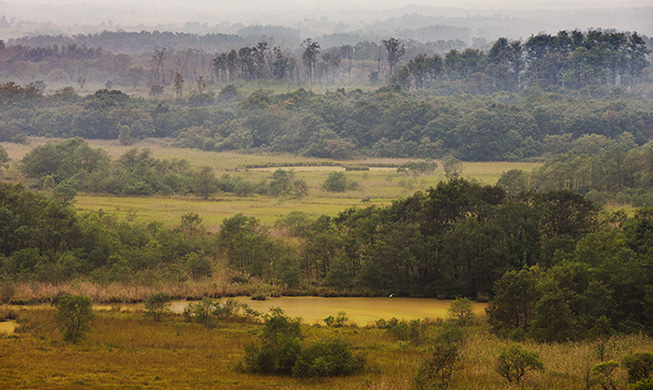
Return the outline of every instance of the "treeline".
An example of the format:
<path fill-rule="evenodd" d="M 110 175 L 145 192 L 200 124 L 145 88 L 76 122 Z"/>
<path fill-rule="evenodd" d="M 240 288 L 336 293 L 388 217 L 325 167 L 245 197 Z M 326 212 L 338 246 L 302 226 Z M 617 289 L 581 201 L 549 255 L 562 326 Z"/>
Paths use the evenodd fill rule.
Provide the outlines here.
<path fill-rule="evenodd" d="M 512 41 L 499 37 L 488 50 L 466 47 L 459 42 L 422 43 L 412 40 L 401 40 L 390 37 L 377 42 L 367 40 L 327 47 L 310 38 L 288 45 L 284 41 L 266 36 L 259 37 L 218 34 L 200 36 L 182 33 L 150 32 L 133 33 L 121 32 L 72 37 L 41 37 L 12 41 L 28 43 L 33 46 L 0 43 L 0 76 L 8 80 L 31 81 L 35 78 L 56 83 L 76 83 L 82 89 L 86 80 L 124 87 L 147 86 L 151 95 L 160 95 L 167 89 L 178 97 L 183 94 L 202 93 L 212 84 L 223 86 L 226 82 L 260 80 L 309 83 L 316 82 L 339 86 L 354 81 L 356 85 L 377 85 L 388 80 L 405 88 L 430 89 L 436 94 L 464 93 L 489 94 L 499 91 L 515 92 L 527 87 L 576 90 L 606 86 L 632 87 L 646 85 L 650 80 L 650 50 L 647 46 L 648 38 L 637 33 L 595 30 L 584 32 L 563 30 L 554 35 L 543 33 L 533 35 L 524 41 Z M 185 48 L 179 50 L 169 49 L 177 46 Z"/>
<path fill-rule="evenodd" d="M 427 98 L 405 93 L 399 89 L 384 87 L 372 92 L 338 90 L 324 94 L 317 94 L 301 89 L 290 93 L 274 95 L 259 91 L 242 99 L 234 86 L 224 88 L 219 95 L 219 104 L 206 94 L 175 101 L 133 98 L 119 91 L 102 89 L 87 97 L 79 97 L 70 88 L 43 97 L 35 86 L 24 86 L 8 83 L 0 87 L 0 141 L 22 141 L 25 136 L 72 137 L 118 139 L 125 144 L 148 137 L 174 137 L 177 146 L 217 151 L 234 150 L 255 150 L 292 153 L 325 158 L 346 159 L 361 154 L 369 156 L 439 158 L 449 154 L 468 161 L 515 160 L 559 153 L 568 144 L 586 135 L 597 134 L 612 140 L 629 137 L 639 146 L 652 138 L 653 116 L 649 101 L 616 89 L 601 99 L 555 94 L 498 94 L 488 97 L 467 96 Z"/>
<path fill-rule="evenodd" d="M 613 141 L 599 135 L 583 136 L 574 142 L 565 142 L 566 145 L 560 154 L 529 174 L 519 170 L 513 170 L 503 173 L 497 184 L 511 193 L 533 189 L 543 191 L 558 189 L 567 189 L 582 194 L 595 201 L 605 203 L 610 201 L 625 204 L 631 203 L 635 206 L 653 206 L 653 142 L 637 147 L 630 137 L 622 137 L 621 141 Z"/>
<path fill-rule="evenodd" d="M 217 179 L 212 168 L 206 167 L 192 168 L 186 160 L 162 160 L 152 157 L 148 149 L 131 149 L 114 161 L 102 149 L 92 149 L 82 138 L 73 138 L 59 143 L 50 143 L 35 148 L 24 156 L 19 165 L 20 169 L 27 178 L 33 179 L 37 188 L 48 190 L 59 200 L 68 201 L 72 200 L 78 191 L 126 196 L 160 195 L 165 196 L 175 194 L 181 195 L 192 194 L 205 198 L 218 192 L 234 193 L 239 196 L 249 196 L 256 193 L 261 195 L 302 197 L 308 193 L 308 187 L 305 181 L 295 178 L 293 172 L 288 172 L 280 169 L 273 173 L 269 180 L 264 180 L 257 183 L 244 180 L 240 177 L 226 174 Z"/>
<path fill-rule="evenodd" d="M 199 217 L 195 214 L 185 215 L 178 226 L 172 229 L 163 228 L 160 224 L 153 223 L 146 226 L 120 221 L 102 212 L 80 215 L 64 203 L 27 190 L 21 185 L 3 183 L 0 188 L 0 277 L 4 282 L 35 281 L 57 283 L 79 278 L 91 279 L 100 284 L 112 281 L 154 283 L 158 280 L 179 281 L 209 276 L 212 270 L 209 256 L 215 253 L 214 246 L 208 241 Z"/>
<path fill-rule="evenodd" d="M 524 42 L 499 38 L 487 52 L 481 50 L 467 49 L 461 52 L 454 50 L 447 53 L 443 58 L 437 54 L 430 57 L 423 55 L 413 58 L 394 75 L 392 80 L 406 88 L 429 88 L 435 81 L 442 80 L 457 84 L 468 93 L 485 94 L 497 91 L 517 91 L 524 87 L 537 86 L 543 89 L 563 88 L 573 90 L 596 86 L 636 86 L 650 66 L 647 56 L 650 52 L 643 37 L 636 33 L 606 32 L 591 30 L 585 33 L 576 30 L 570 32 L 562 30 L 557 35 L 539 34 L 531 37 Z"/>

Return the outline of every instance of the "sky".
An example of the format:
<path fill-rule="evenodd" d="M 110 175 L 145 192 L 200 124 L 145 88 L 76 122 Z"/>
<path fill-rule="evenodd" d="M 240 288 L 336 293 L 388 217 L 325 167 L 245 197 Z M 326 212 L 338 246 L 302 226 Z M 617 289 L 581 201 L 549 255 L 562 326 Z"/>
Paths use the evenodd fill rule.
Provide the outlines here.
<path fill-rule="evenodd" d="M 103 28 L 133 30 L 174 29 L 174 25 L 192 21 L 212 25 L 230 25 L 274 24 L 305 30 L 311 28 L 312 21 L 325 21 L 345 24 L 350 31 L 378 21 L 400 16 L 405 13 L 425 13 L 432 17 L 462 18 L 479 15 L 486 17 L 498 16 L 522 19 L 525 24 L 532 23 L 533 28 L 552 30 L 577 27 L 584 29 L 595 27 L 636 30 L 653 36 L 653 0 L 442 0 L 193 0 L 0 0 L 0 18 L 4 15 L 15 30 L 0 32 L 0 38 L 23 33 L 32 28 L 36 34 L 41 27 L 23 27 L 28 23 L 23 23 L 21 29 L 15 28 L 20 22 L 50 23 L 64 33 L 87 32 Z M 53 29 L 46 29 L 40 32 L 52 33 Z"/>

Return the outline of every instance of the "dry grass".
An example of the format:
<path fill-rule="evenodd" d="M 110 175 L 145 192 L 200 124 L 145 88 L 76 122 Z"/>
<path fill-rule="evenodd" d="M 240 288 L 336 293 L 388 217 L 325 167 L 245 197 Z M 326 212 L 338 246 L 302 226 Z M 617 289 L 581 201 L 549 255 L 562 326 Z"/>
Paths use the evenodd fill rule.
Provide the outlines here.
<path fill-rule="evenodd" d="M 225 389 L 360 389 L 399 390 L 412 388 L 412 378 L 429 345 L 416 346 L 392 340 L 384 330 L 372 328 L 328 328 L 303 325 L 306 343 L 320 338 L 338 336 L 351 342 L 357 350 L 367 354 L 368 364 L 365 372 L 351 377 L 322 379 L 296 379 L 284 377 L 240 374 L 233 368 L 243 355 L 243 348 L 254 340 L 260 324 L 222 321 L 219 329 L 207 329 L 195 324 L 184 323 L 178 316 L 160 324 L 147 320 L 140 313 L 120 312 L 99 312 L 87 339 L 77 346 L 63 344 L 50 310 L 24 310 L 19 313 L 30 332 L 14 337 L 0 338 L 0 388 L 64 389 L 82 388 Z M 524 389 L 586 389 L 583 380 L 585 370 L 598 362 L 592 343 L 538 344 L 527 342 L 526 347 L 538 350 L 546 367 L 544 372 L 527 374 Z M 455 373 L 451 389 L 502 389 L 511 388 L 506 381 L 494 372 L 493 365 L 501 341 L 489 334 L 486 326 L 482 324 L 468 329 L 461 369 Z M 653 340 L 642 336 L 621 336 L 613 339 L 609 349 L 609 358 L 617 360 L 634 351 L 653 351 Z M 617 377 L 623 387 L 626 373 L 620 368 Z"/>

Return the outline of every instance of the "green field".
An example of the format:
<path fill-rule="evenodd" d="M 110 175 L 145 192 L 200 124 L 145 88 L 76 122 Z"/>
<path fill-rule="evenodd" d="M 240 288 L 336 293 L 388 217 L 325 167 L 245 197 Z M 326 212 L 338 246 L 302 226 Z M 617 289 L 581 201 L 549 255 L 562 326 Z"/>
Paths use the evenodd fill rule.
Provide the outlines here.
<path fill-rule="evenodd" d="M 330 166 L 290 167 L 285 169 L 294 171 L 296 178 L 305 180 L 309 187 L 309 195 L 300 199 L 288 199 L 259 196 L 243 198 L 227 194 L 218 194 L 206 201 L 193 196 L 151 197 L 120 197 L 91 194 L 79 194 L 74 204 L 79 211 L 101 210 L 124 218 L 131 217 L 142 222 L 161 221 L 167 224 L 176 224 L 184 213 L 195 212 L 204 218 L 205 226 L 210 230 L 215 229 L 225 217 L 230 217 L 239 212 L 256 217 L 266 224 L 271 224 L 280 217 L 296 210 L 305 212 L 314 217 L 324 214 L 335 215 L 349 207 L 390 204 L 394 199 L 407 197 L 419 190 L 424 190 L 435 185 L 445 177 L 441 165 L 432 174 L 415 177 L 397 172 L 394 168 L 371 168 L 369 172 L 357 171 L 347 173 L 347 178 L 359 182 L 359 189 L 339 194 L 329 193 L 320 188 L 331 171 L 343 169 L 332 164 L 399 164 L 410 160 L 404 159 L 374 158 L 344 161 L 329 160 L 290 155 L 266 154 L 243 154 L 232 152 L 209 152 L 168 146 L 168 140 L 144 140 L 132 146 L 122 146 L 115 140 L 89 140 L 89 144 L 95 148 L 103 148 L 114 160 L 131 148 L 150 148 L 154 157 L 164 159 L 184 159 L 194 166 L 210 166 L 218 177 L 226 173 L 254 182 L 269 179 L 276 168 L 262 168 L 246 169 L 248 165 L 312 163 L 316 164 L 322 162 Z M 512 169 L 534 170 L 541 163 L 487 162 L 464 162 L 463 177 L 487 184 L 494 184 L 503 172 Z M 14 163 L 9 173 L 16 173 L 16 163 L 33 148 L 54 140 L 43 138 L 32 138 L 28 145 L 1 143 Z"/>

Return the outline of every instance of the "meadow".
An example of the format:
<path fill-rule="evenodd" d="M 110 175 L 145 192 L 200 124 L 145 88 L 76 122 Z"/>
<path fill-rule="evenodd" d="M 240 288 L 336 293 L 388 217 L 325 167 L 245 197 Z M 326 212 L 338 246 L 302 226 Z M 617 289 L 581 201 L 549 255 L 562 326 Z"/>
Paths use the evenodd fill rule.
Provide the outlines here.
<path fill-rule="evenodd" d="M 169 146 L 169 140 L 148 139 L 129 146 L 120 145 L 117 140 L 87 140 L 91 147 L 104 149 L 114 160 L 132 148 L 149 148 L 156 159 L 185 159 L 193 166 L 210 166 L 217 177 L 227 174 L 241 177 L 247 181 L 258 182 L 271 179 L 272 174 L 277 168 L 246 168 L 272 164 L 281 166 L 305 163 L 312 166 L 288 166 L 283 169 L 294 172 L 295 178 L 305 180 L 309 187 L 308 195 L 301 198 L 276 198 L 265 196 L 238 197 L 231 194 L 217 194 L 206 200 L 193 196 L 143 197 L 121 197 L 79 193 L 73 204 L 80 211 L 96 211 L 101 209 L 107 213 L 145 223 L 159 221 L 169 226 L 177 224 L 181 216 L 193 211 L 203 218 L 204 224 L 209 231 L 215 231 L 223 219 L 239 213 L 259 218 L 264 224 L 272 225 L 279 218 L 293 211 L 302 211 L 314 218 L 324 214 L 333 216 L 348 208 L 390 204 L 393 200 L 410 196 L 415 192 L 434 186 L 445 177 L 441 162 L 432 173 L 416 176 L 396 172 L 396 168 L 387 167 L 388 164 L 402 164 L 410 159 L 371 158 L 341 161 L 284 154 L 245 154 L 233 152 L 213 152 Z M 532 170 L 542 165 L 541 163 L 522 162 L 463 162 L 462 177 L 484 184 L 495 184 L 503 172 L 513 169 Z M 333 193 L 322 190 L 321 185 L 332 171 L 343 170 L 338 164 L 354 165 L 361 164 L 373 165 L 369 171 L 356 171 L 346 172 L 347 178 L 358 183 L 358 189 L 340 193 Z M 44 138 L 30 138 L 30 144 L 0 143 L 7 151 L 14 164 L 6 174 L 10 177 L 18 177 L 16 162 L 35 147 L 56 140 Z"/>
<path fill-rule="evenodd" d="M 347 377 L 301 379 L 279 376 L 241 374 L 234 368 L 243 356 L 245 346 L 255 341 L 261 327 L 259 323 L 235 320 L 222 320 L 217 329 L 209 329 L 197 324 L 185 322 L 180 315 L 173 315 L 163 322 L 153 322 L 137 312 L 111 310 L 98 312 L 86 339 L 76 346 L 61 342 L 61 334 L 52 318 L 52 310 L 20 310 L 18 314 L 24 324 L 23 333 L 0 337 L 0 388 L 58 389 L 106 388 L 247 389 L 352 389 L 401 390 L 414 388 L 413 377 L 430 347 L 428 341 L 421 343 L 398 341 L 382 328 L 349 326 L 336 328 L 304 324 L 302 328 L 304 344 L 327 337 L 340 337 L 351 343 L 355 351 L 367 354 L 367 364 L 362 373 Z M 539 353 L 544 364 L 544 371 L 527 373 L 521 389 L 586 389 L 588 374 L 593 366 L 599 362 L 596 344 L 589 342 L 542 344 L 526 341 L 522 345 Z M 476 325 L 466 327 L 462 358 L 449 389 L 504 389 L 521 386 L 511 385 L 494 371 L 494 361 L 503 342 L 490 333 L 482 318 Z M 642 336 L 613 336 L 607 344 L 607 359 L 619 360 L 628 353 L 653 349 L 653 340 Z M 442 330 L 442 321 L 430 321 L 427 330 L 428 337 L 437 335 Z M 620 389 L 626 382 L 626 371 L 620 368 L 614 372 L 614 378 Z"/>

